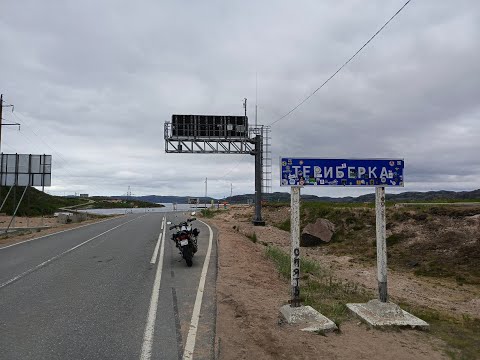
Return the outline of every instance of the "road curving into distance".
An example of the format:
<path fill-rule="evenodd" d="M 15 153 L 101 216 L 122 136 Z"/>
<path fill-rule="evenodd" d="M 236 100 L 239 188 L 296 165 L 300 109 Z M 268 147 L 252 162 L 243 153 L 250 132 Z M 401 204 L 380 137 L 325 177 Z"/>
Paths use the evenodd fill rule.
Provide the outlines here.
<path fill-rule="evenodd" d="M 187 267 L 170 238 L 167 221 L 175 223 L 186 220 L 188 213 L 149 213 L 129 215 L 6 247 L 0 249 L 0 359 L 214 359 L 215 318 L 216 242 L 212 229 L 198 220 L 192 224 L 200 230 L 198 251 L 191 268 Z"/>

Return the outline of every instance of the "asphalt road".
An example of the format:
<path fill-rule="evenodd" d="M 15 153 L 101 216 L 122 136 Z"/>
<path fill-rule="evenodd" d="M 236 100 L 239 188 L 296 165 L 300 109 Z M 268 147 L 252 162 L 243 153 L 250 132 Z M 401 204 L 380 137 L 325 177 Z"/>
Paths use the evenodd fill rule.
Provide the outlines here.
<path fill-rule="evenodd" d="M 186 219 L 186 213 L 151 213 L 129 215 L 0 249 L 0 359 L 214 359 L 215 315 L 216 242 L 208 227 L 199 221 L 192 223 L 200 230 L 198 251 L 191 268 L 187 267 L 171 240 L 168 225 L 162 229 L 163 218 L 176 224 Z"/>

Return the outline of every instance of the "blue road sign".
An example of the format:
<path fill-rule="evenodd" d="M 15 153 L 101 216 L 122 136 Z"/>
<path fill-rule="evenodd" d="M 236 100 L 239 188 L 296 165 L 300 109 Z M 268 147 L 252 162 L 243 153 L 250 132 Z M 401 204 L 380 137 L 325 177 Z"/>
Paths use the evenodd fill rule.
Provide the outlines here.
<path fill-rule="evenodd" d="M 385 187 L 404 187 L 404 182 L 403 172 L 404 168 L 404 159 L 328 159 L 294 158 L 283 157 L 280 159 L 281 179 L 281 186 L 355 186 L 376 187 L 380 186 Z"/>

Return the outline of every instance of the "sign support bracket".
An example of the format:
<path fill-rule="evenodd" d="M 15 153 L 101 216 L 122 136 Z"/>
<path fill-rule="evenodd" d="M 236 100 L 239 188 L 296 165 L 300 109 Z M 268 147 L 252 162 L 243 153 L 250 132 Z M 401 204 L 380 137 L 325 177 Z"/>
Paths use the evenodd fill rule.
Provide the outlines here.
<path fill-rule="evenodd" d="M 27 185 L 24 190 L 18 204 L 17 205 L 14 212 L 12 217 L 7 228 L 6 227 L 5 233 L 7 233 L 10 228 L 12 223 L 14 220 L 16 216 L 16 214 L 21 204 L 23 199 L 26 192 L 29 187 L 29 185 Z"/>

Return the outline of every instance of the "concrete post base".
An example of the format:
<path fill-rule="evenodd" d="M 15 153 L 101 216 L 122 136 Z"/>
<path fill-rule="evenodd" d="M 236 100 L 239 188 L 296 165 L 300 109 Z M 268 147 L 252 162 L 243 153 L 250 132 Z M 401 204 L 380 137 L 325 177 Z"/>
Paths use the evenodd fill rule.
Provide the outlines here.
<path fill-rule="evenodd" d="M 311 307 L 309 306 L 292 307 L 289 305 L 285 305 L 280 308 L 281 313 L 289 324 L 299 324 L 307 326 L 301 329 L 303 331 L 307 331 L 311 332 L 322 331 L 326 332 L 331 331 L 337 330 L 337 327 L 334 322 L 324 316 Z"/>
<path fill-rule="evenodd" d="M 409 327 L 424 330 L 428 330 L 429 324 L 422 320 L 403 310 L 396 304 L 389 302 L 383 303 L 376 299 L 363 304 L 347 304 L 347 307 L 356 315 L 372 326 L 388 326 Z"/>
<path fill-rule="evenodd" d="M 265 221 L 261 220 L 254 220 L 252 221 L 255 227 L 256 226 L 264 226 L 266 225 Z"/>

